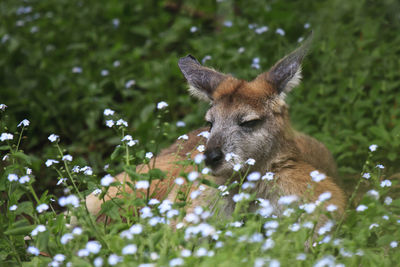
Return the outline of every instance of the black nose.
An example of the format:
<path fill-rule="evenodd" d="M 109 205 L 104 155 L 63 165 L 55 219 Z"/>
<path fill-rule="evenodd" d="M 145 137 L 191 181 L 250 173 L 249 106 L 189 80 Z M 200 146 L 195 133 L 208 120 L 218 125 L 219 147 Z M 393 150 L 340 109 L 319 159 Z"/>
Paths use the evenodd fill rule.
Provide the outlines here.
<path fill-rule="evenodd" d="M 211 150 L 206 150 L 204 154 L 206 158 L 205 157 L 205 162 L 207 166 L 214 167 L 218 165 L 221 161 L 223 157 L 223 154 L 221 150 L 219 149 L 209 149 Z"/>

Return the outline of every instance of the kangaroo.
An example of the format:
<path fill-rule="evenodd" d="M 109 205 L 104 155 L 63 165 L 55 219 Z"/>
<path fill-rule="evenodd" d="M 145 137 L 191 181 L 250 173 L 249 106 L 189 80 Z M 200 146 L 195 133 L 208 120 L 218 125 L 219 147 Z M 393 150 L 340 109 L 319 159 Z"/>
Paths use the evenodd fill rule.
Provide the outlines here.
<path fill-rule="evenodd" d="M 171 147 L 164 149 L 150 165 L 167 172 L 168 178 L 162 181 L 153 181 L 150 186 L 150 191 L 159 199 L 175 200 L 180 190 L 174 185 L 174 181 L 182 170 L 186 172 L 193 171 L 192 167 L 183 168 L 175 162 L 187 158 L 188 153 L 192 159 L 201 152 L 195 149 L 200 143 L 205 145 L 205 163 L 212 172 L 205 178 L 220 186 L 238 180 L 240 176 L 253 172 L 264 174 L 271 171 L 274 175 L 275 186 L 271 189 L 271 183 L 261 179 L 256 180 L 250 192 L 255 193 L 257 198 L 268 199 L 276 209 L 277 213 L 281 212 L 277 202 L 280 197 L 286 195 L 295 195 L 304 202 L 315 202 L 322 193 L 330 191 L 331 197 L 324 205 L 333 204 L 337 206 L 337 214 L 343 213 L 345 204 L 344 193 L 335 181 L 337 175 L 335 163 L 331 154 L 323 144 L 313 138 L 295 131 L 291 126 L 285 96 L 301 82 L 301 64 L 310 46 L 311 38 L 307 38 L 303 45 L 279 61 L 266 72 L 259 75 L 252 81 L 241 80 L 201 65 L 193 56 L 189 55 L 179 60 L 178 64 L 189 85 L 189 91 L 193 96 L 211 103 L 210 108 L 204 117 L 210 127 L 198 129 L 188 134 L 188 140 L 177 140 Z M 196 205 L 213 206 L 217 189 L 203 186 L 201 195 L 193 200 L 186 212 L 191 212 Z M 236 204 L 231 197 L 238 191 L 237 186 L 225 199 L 220 211 L 227 216 L 232 215 Z M 96 214 L 100 211 L 101 201 L 91 194 L 87 199 L 87 205 L 90 212 Z M 325 174 L 323 181 L 315 182 L 309 174 L 315 170 Z M 110 188 L 107 199 L 117 196 L 117 188 Z M 125 172 L 115 177 L 121 182 L 130 178 Z M 200 185 L 194 182 L 189 191 L 197 191 Z M 148 171 L 148 165 L 138 167 L 142 173 Z M 206 139 L 200 132 L 208 132 Z M 313 187 L 313 194 L 309 194 L 309 187 Z"/>

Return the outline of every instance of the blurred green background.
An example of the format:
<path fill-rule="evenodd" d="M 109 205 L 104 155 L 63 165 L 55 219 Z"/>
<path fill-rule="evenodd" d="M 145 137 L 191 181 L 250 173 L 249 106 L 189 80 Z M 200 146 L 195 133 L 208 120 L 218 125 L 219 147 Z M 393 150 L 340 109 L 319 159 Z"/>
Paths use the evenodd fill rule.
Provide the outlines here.
<path fill-rule="evenodd" d="M 44 165 L 44 160 L 55 156 L 54 148 L 46 138 L 52 133 L 60 135 L 62 144 L 80 163 L 91 165 L 96 173 L 101 173 L 104 163 L 120 140 L 120 135 L 105 126 L 103 112 L 104 108 L 111 108 L 129 123 L 129 131 L 145 151 L 155 151 L 156 122 L 156 102 L 167 101 L 170 110 L 165 119 L 169 123 L 167 137 L 160 140 L 160 147 L 165 147 L 180 135 L 204 124 L 203 117 L 208 105 L 191 98 L 187 93 L 187 86 L 177 66 L 178 59 L 190 53 L 209 66 L 244 79 L 252 79 L 297 46 L 300 38 L 307 37 L 311 30 L 315 31 L 314 45 L 304 64 L 304 81 L 288 98 L 293 123 L 297 129 L 313 136 L 325 143 L 335 156 L 342 175 L 349 176 L 359 173 L 366 158 L 369 144 L 379 144 L 375 159 L 386 166 L 387 173 L 399 172 L 400 126 L 400 2 L 396 0 L 369 1 L 365 0 L 297 1 L 265 1 L 257 0 L 235 1 L 222 0 L 154 1 L 104 0 L 2 0 L 0 6 L 0 102 L 9 106 L 1 118 L 1 132 L 15 132 L 17 123 L 26 118 L 31 121 L 22 143 L 22 149 L 33 157 L 32 167 L 44 187 L 58 182 Z M 176 127 L 176 121 L 185 121 L 186 127 Z"/>

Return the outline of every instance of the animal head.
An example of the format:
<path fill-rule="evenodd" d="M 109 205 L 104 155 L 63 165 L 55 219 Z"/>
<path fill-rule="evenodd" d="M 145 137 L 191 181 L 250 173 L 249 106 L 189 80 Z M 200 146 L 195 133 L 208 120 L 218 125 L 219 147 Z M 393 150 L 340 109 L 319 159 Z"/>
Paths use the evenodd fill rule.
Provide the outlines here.
<path fill-rule="evenodd" d="M 189 84 L 190 93 L 199 98 L 210 102 L 211 106 L 204 119 L 210 124 L 210 134 L 206 146 L 205 154 L 206 158 L 205 162 L 212 170 L 214 175 L 231 175 L 235 164 L 243 165 L 249 159 L 255 159 L 255 165 L 251 168 L 264 172 L 268 163 L 282 148 L 291 132 L 285 99 L 285 95 L 300 83 L 301 75 L 301 64 L 310 46 L 311 38 L 310 36 L 303 45 L 279 61 L 268 71 L 261 74 L 251 81 L 244 81 L 203 66 L 191 55 L 181 58 L 178 64 Z"/>

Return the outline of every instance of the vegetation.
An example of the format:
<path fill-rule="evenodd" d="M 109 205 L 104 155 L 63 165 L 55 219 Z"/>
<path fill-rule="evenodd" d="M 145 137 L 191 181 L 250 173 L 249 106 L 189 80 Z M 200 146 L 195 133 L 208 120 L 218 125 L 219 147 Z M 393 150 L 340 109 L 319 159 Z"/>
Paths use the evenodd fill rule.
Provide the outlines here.
<path fill-rule="evenodd" d="M 328 1 L 149 1 L 7 0 L 0 3 L 0 210 L 0 265 L 45 266 L 64 266 L 110 265 L 133 266 L 148 263 L 165 266 L 222 265 L 286 266 L 292 264 L 301 266 L 368 265 L 392 266 L 399 261 L 398 244 L 400 238 L 399 223 L 400 202 L 396 188 L 399 169 L 400 129 L 399 87 L 400 83 L 400 15 L 400 4 L 397 0 L 363 1 L 332 0 Z M 296 46 L 312 29 L 315 34 L 314 46 L 303 67 L 304 82 L 288 96 L 293 124 L 296 128 L 321 140 L 333 152 L 350 198 L 346 217 L 326 232 L 315 233 L 313 216 L 317 213 L 331 213 L 318 207 L 314 210 L 288 202 L 287 215 L 279 219 L 268 213 L 269 203 L 258 200 L 266 213 L 248 214 L 244 209 L 255 196 L 240 201 L 242 208 L 229 220 L 199 208 L 194 215 L 200 222 L 173 231 L 168 223 L 186 216 L 184 206 L 192 198 L 186 195 L 181 203 L 148 204 L 149 194 L 141 199 L 131 195 L 104 204 L 102 212 L 115 222 L 111 224 L 96 223 L 84 207 L 84 197 L 99 188 L 101 197 L 110 187 L 101 178 L 127 170 L 134 180 L 162 179 L 163 174 L 156 170 L 140 175 L 134 171 L 136 165 L 147 162 L 151 152 L 155 155 L 179 136 L 204 124 L 203 119 L 207 104 L 198 103 L 187 94 L 184 80 L 177 66 L 178 59 L 190 53 L 205 64 L 244 79 L 252 79 Z M 142 216 L 121 212 L 129 206 L 140 207 Z M 127 134 L 140 141 L 133 145 L 127 140 L 121 141 Z M 189 161 L 200 173 L 205 166 Z M 68 226 L 72 215 L 77 218 L 76 226 Z M 156 108 L 161 101 L 168 103 L 168 107 Z M 73 212 L 66 215 L 64 209 Z"/>

